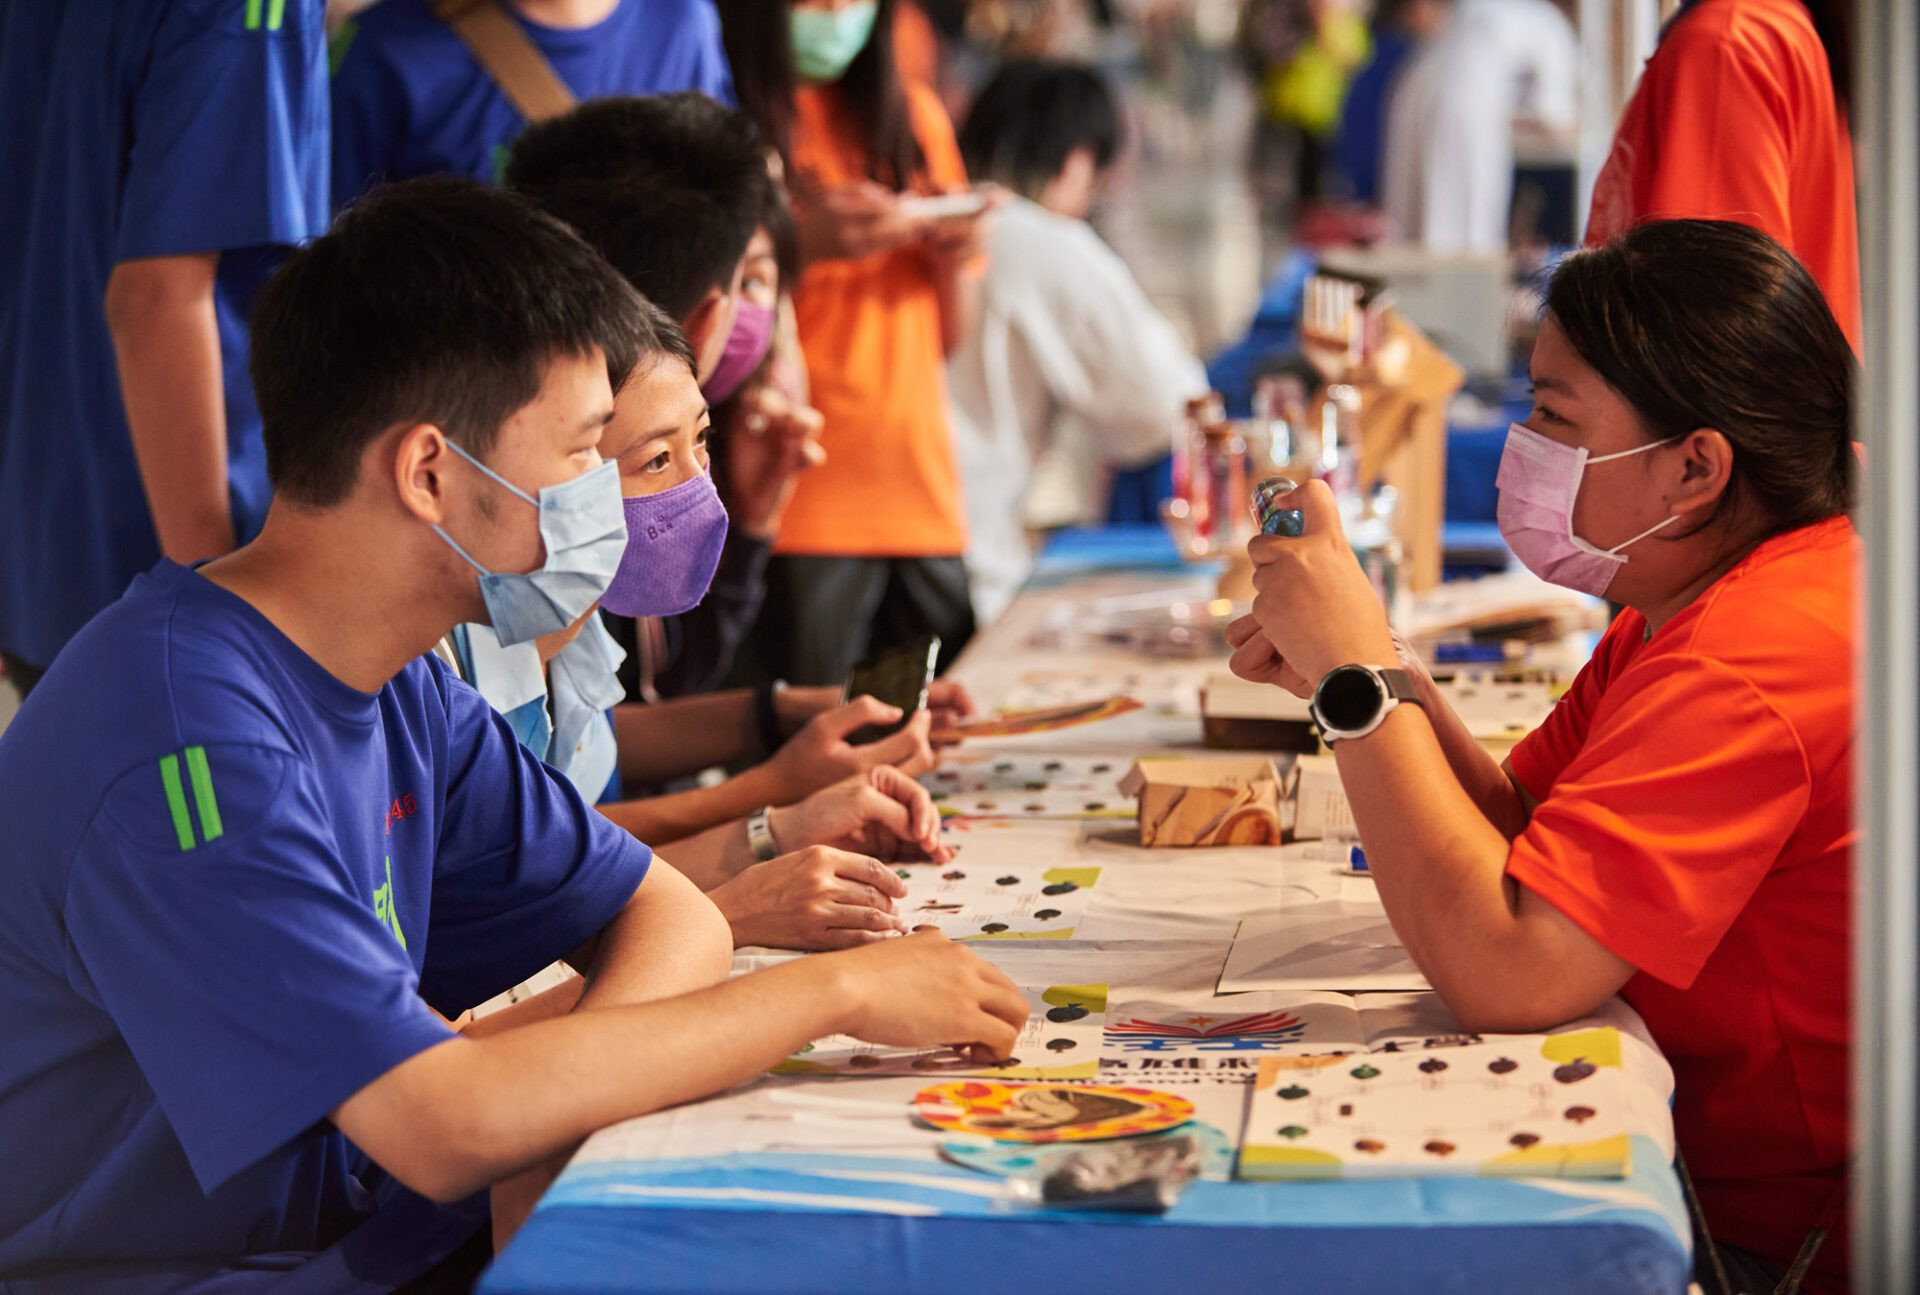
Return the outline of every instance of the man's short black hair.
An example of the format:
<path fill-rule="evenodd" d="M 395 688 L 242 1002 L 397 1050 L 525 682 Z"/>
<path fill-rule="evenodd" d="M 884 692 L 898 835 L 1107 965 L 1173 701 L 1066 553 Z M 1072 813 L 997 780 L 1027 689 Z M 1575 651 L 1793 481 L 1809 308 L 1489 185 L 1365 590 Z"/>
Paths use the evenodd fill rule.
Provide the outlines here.
<path fill-rule="evenodd" d="M 253 311 L 250 367 L 260 406 L 270 483 L 279 496 L 316 507 L 338 503 L 351 491 L 365 447 L 396 424 L 430 422 L 479 457 L 487 454 L 506 419 L 537 396 L 552 359 L 602 352 L 616 391 L 649 354 L 690 355 L 678 330 L 575 233 L 522 198 L 466 180 L 437 176 L 381 187 L 342 212 L 329 232 L 293 253 L 261 290 Z"/>
<path fill-rule="evenodd" d="M 513 144 L 505 173 L 506 183 L 579 231 L 639 289 L 677 319 L 685 319 L 712 288 L 727 289 L 757 225 L 760 189 L 767 171 L 767 149 L 748 117 L 699 94 L 690 92 L 655 96 L 603 98 L 587 102 L 565 115 L 530 127 Z"/>

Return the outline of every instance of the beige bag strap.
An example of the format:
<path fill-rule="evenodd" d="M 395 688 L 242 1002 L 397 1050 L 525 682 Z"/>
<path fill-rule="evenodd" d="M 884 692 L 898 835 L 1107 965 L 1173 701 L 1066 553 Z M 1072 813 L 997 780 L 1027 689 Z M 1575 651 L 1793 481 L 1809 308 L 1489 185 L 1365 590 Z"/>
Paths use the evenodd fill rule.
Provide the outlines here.
<path fill-rule="evenodd" d="M 563 115 L 576 105 L 576 98 L 500 0 L 433 0 L 433 13 L 453 30 L 499 89 L 529 124 Z"/>

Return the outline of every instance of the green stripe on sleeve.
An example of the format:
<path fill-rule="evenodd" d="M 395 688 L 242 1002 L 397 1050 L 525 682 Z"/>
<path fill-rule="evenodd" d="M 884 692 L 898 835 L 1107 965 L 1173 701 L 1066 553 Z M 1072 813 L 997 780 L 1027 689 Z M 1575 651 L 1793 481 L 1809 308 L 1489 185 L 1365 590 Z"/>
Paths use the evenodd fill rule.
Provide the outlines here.
<path fill-rule="evenodd" d="M 177 756 L 167 756 L 160 761 L 160 769 L 170 812 L 182 852 L 191 851 L 196 844 L 188 814 L 179 768 L 179 762 Z"/>
<path fill-rule="evenodd" d="M 285 0 L 270 0 L 267 15 L 267 26 L 269 30 L 278 31 L 282 29 L 285 6 Z"/>
<path fill-rule="evenodd" d="M 203 839 L 209 843 L 219 838 L 224 832 L 212 784 L 208 761 L 203 747 L 195 746 L 186 749 L 187 764 L 192 784 Z"/>
<path fill-rule="evenodd" d="M 262 8 L 262 0 L 247 0 L 245 14 L 245 28 L 250 31 L 259 29 L 261 24 Z"/>

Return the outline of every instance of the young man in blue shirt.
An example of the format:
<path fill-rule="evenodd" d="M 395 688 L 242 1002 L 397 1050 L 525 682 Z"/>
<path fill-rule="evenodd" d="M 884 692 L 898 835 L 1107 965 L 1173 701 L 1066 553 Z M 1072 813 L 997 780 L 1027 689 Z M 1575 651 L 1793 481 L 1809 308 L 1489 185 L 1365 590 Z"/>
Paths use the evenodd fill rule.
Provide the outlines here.
<path fill-rule="evenodd" d="M 459 621 L 534 624 L 598 597 L 627 543 L 616 489 L 595 449 L 637 351 L 632 290 L 574 235 L 516 198 L 462 181 L 429 179 L 372 197 L 290 260 L 261 294 L 253 348 L 275 502 L 258 539 L 197 569 L 164 561 L 76 637 L 0 739 L 0 802 L 15 807 L 0 888 L 0 1086 L 0 1280 L 12 1291 L 157 1291 L 219 1280 L 221 1290 L 389 1291 L 428 1270 L 485 1224 L 484 1188 L 541 1171 L 597 1126 L 725 1088 L 835 1030 L 902 1045 L 969 1039 L 1004 1057 L 1025 1010 L 1014 987 L 967 951 L 927 932 L 725 981 L 730 943 L 723 919 L 674 869 L 596 813 L 428 650 Z M 564 954 L 586 977 L 454 1034 L 445 1022 Z"/>
<path fill-rule="evenodd" d="M 333 196 L 337 208 L 378 183 L 440 172 L 497 181 L 511 142 L 528 123 L 453 29 L 434 14 L 434 0 L 381 0 L 343 24 L 333 43 Z M 712 0 L 482 0 L 502 6 L 575 99 L 692 90 L 732 103 L 733 88 Z"/>
<path fill-rule="evenodd" d="M 322 0 L 92 0 L 87 4 L 0 3 L 0 171 L 8 192 L 0 207 L 0 652 L 14 681 L 29 688 L 74 633 L 162 555 L 186 562 L 225 553 L 258 530 L 269 502 L 258 415 L 247 374 L 246 319 L 252 295 L 288 247 L 323 230 L 327 211 L 327 95 Z"/>

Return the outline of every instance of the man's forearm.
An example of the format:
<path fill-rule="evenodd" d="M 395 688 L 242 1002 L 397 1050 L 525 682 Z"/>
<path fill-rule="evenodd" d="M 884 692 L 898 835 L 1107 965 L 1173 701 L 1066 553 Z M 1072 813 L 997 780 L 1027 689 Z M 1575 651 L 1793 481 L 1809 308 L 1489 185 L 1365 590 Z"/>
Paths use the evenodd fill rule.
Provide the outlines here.
<path fill-rule="evenodd" d="M 109 279 L 104 308 L 114 346 L 132 445 L 162 552 L 176 561 L 187 562 L 222 555 L 234 547 L 235 537 L 228 498 L 227 435 L 222 358 L 214 296 L 217 255 L 157 258 L 119 263 Z"/>
<path fill-rule="evenodd" d="M 709 899 L 671 864 L 656 857 L 646 878 L 619 915 L 600 933 L 591 964 L 585 969 L 586 985 L 577 1010 L 596 1010 L 613 1006 L 648 1002 L 699 990 L 724 980 L 730 971 L 733 942 L 728 924 Z"/>
<path fill-rule="evenodd" d="M 613 711 L 622 778 L 636 784 L 658 783 L 690 776 L 710 767 L 732 765 L 763 755 L 752 690 L 738 689 L 719 693 L 667 700 L 652 705 L 622 704 Z"/>
<path fill-rule="evenodd" d="M 672 866 L 657 858 L 645 881 L 616 918 L 591 943 L 592 955 L 585 974 L 471 1024 L 462 1034 L 469 1041 L 487 1038 L 573 1012 L 610 1009 L 689 993 L 723 980 L 730 970 L 731 933 L 711 905 Z M 491 1199 L 496 1249 L 505 1246 L 561 1171 L 576 1145 L 569 1142 L 513 1176 L 494 1183 Z"/>
<path fill-rule="evenodd" d="M 384 1147 L 391 1172 L 434 1199 L 454 1200 L 546 1161 L 604 1126 L 716 1092 L 762 1072 L 808 1041 L 842 1029 L 838 961 L 802 959 L 665 1001 L 580 1010 L 485 1039 L 455 1039 L 416 1055 L 388 1075 L 401 1082 L 357 1094 L 334 1117 L 350 1138 L 362 1120 L 403 1128 L 407 1145 Z"/>

